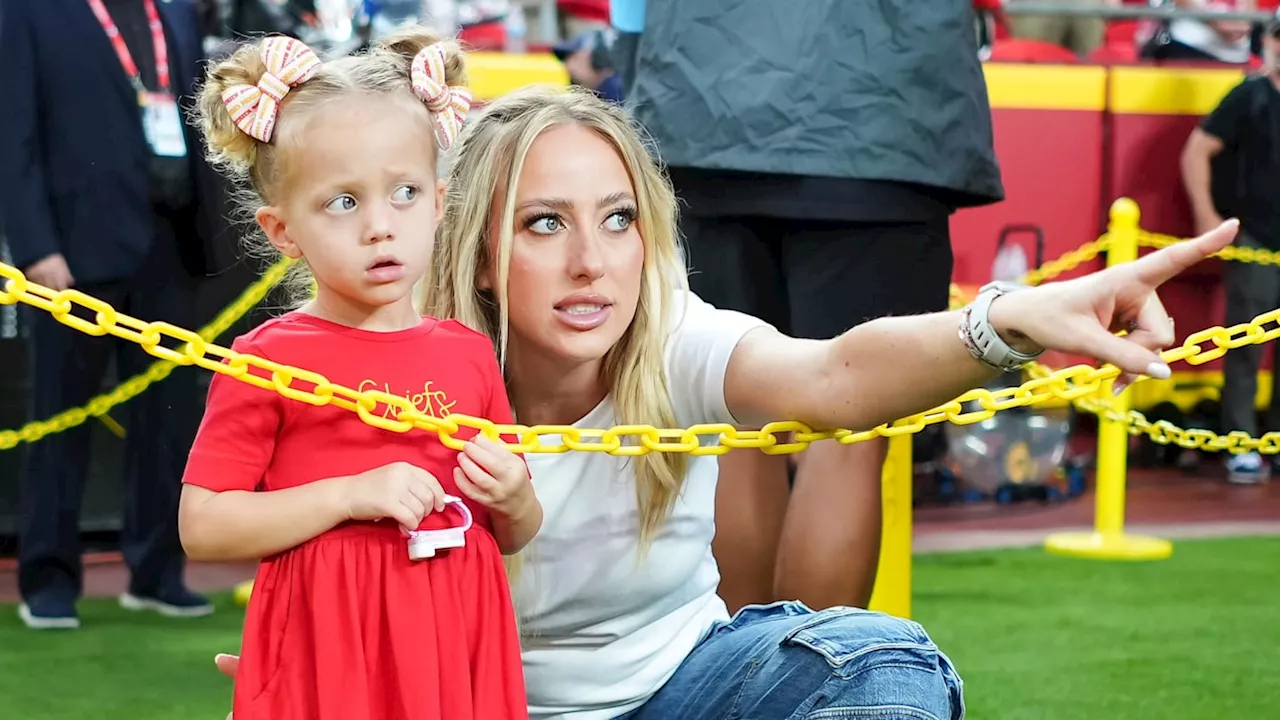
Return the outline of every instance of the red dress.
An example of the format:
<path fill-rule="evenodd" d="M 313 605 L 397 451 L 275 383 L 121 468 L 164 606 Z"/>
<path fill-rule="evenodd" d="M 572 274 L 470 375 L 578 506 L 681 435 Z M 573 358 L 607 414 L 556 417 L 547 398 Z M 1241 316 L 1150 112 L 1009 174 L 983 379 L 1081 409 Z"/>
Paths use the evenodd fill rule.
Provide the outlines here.
<path fill-rule="evenodd" d="M 503 720 L 528 717 L 517 630 L 505 572 L 486 509 L 466 500 L 475 520 L 464 547 L 441 551 L 432 559 L 410 561 L 405 537 L 394 521 L 345 523 L 298 547 L 261 560 L 248 610 L 234 700 L 235 720 Z M 335 407 L 315 407 L 219 374 L 214 377 L 204 418 L 190 455 L 184 481 L 211 490 L 281 490 L 324 478 L 352 475 L 395 461 L 409 462 L 432 472 L 448 494 L 461 497 L 452 479 L 457 453 L 423 431 L 391 432 L 366 425 L 354 413 Z M 440 416 L 456 412 L 510 423 L 511 413 L 490 340 L 456 322 L 427 319 L 411 330 L 383 334 L 345 327 L 297 312 L 266 322 L 234 343 L 234 350 L 321 373 L 330 380 L 360 390 L 373 388 L 408 397 L 420 410 Z M 462 524 L 456 508 L 428 515 L 421 530 Z"/>

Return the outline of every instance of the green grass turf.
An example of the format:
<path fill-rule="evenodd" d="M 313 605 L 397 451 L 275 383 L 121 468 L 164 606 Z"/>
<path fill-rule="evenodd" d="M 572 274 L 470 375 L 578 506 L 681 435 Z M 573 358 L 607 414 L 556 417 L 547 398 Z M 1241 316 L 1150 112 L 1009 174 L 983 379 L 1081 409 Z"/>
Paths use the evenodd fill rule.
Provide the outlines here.
<path fill-rule="evenodd" d="M 1128 564 L 1053 557 L 1038 549 L 917 557 L 914 614 L 957 665 L 965 682 L 969 717 L 977 720 L 1223 720 L 1227 718 L 1280 718 L 1280 537 L 1176 542 L 1174 556 L 1166 561 Z"/>
<path fill-rule="evenodd" d="M 235 652 L 239 647 L 243 613 L 226 594 L 214 596 L 218 611 L 211 617 L 181 620 L 123 610 L 112 600 L 82 601 L 79 605 L 82 628 L 75 631 L 30 631 L 23 626 L 13 606 L 0 606 L 0 718 L 59 720 L 223 720 L 230 709 L 231 681 L 217 671 L 212 660 L 216 652 Z"/>
<path fill-rule="evenodd" d="M 1280 538 L 1179 542 L 1170 561 L 1134 564 L 1094 562 L 1052 557 L 1037 549 L 917 557 L 915 572 L 915 614 L 958 666 L 966 682 L 969 718 L 980 720 L 1203 720 L 1275 717 L 1280 684 Z M 237 648 L 242 615 L 226 595 L 216 596 L 219 612 L 211 618 L 182 621 L 126 612 L 106 600 L 81 603 L 81 631 L 33 633 L 22 627 L 11 606 L 0 607 L 0 717 L 51 720 L 222 720 L 229 707 L 231 683 L 213 669 L 212 654 Z"/>

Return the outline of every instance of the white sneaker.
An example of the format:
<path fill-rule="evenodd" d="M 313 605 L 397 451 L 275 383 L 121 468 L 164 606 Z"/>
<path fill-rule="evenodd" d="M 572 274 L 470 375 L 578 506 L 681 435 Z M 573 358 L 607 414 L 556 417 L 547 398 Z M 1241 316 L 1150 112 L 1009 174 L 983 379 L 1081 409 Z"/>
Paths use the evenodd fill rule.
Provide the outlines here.
<path fill-rule="evenodd" d="M 142 596 L 126 592 L 119 596 L 119 603 L 122 608 L 133 611 L 152 611 L 167 617 L 186 618 L 202 617 L 210 615 L 214 612 L 214 606 L 202 597 L 186 591 L 181 591 L 173 599 Z"/>
<path fill-rule="evenodd" d="M 81 620 L 75 615 L 38 615 L 33 613 L 25 601 L 18 607 L 18 614 L 23 623 L 30 629 L 40 630 L 57 629 L 79 629 Z"/>
<path fill-rule="evenodd" d="M 1268 466 L 1257 452 L 1248 452 L 1229 456 L 1225 462 L 1228 482 L 1235 484 L 1250 485 L 1264 482 L 1268 475 Z"/>

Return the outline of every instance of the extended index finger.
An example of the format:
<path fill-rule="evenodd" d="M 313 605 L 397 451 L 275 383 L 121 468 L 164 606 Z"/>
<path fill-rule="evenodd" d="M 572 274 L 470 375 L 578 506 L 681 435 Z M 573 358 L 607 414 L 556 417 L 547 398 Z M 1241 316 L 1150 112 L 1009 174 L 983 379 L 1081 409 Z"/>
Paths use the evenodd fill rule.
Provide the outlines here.
<path fill-rule="evenodd" d="M 1239 221 L 1231 218 L 1213 230 L 1198 237 L 1175 244 L 1144 256 L 1131 265 L 1139 280 L 1153 288 L 1160 285 L 1229 245 L 1236 236 L 1239 228 Z"/>

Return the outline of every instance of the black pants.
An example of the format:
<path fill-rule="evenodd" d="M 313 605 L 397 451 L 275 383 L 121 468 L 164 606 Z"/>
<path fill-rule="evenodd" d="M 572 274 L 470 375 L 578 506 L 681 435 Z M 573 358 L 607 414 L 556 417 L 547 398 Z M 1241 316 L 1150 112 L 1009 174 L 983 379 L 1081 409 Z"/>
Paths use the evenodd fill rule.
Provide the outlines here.
<path fill-rule="evenodd" d="M 1256 407 L 1257 376 L 1264 345 L 1247 345 L 1228 352 L 1223 359 L 1222 423 L 1224 432 L 1243 431 L 1253 436 L 1258 434 Z M 1256 316 L 1280 306 L 1280 268 L 1267 265 L 1239 262 L 1231 262 L 1224 265 L 1223 275 L 1226 292 L 1226 324 L 1230 326 L 1251 321 Z M 1272 393 L 1265 431 L 1280 430 L 1280 385 L 1276 385 Z M 1273 373 L 1280 369 L 1280 344 L 1274 342 L 1268 344 L 1273 354 Z M 1255 248 L 1261 247 L 1254 238 L 1241 233 L 1235 244 Z"/>
<path fill-rule="evenodd" d="M 927 221 L 882 223 L 778 219 L 757 217 L 701 217 L 684 215 L 681 222 L 687 245 L 691 287 L 702 299 L 717 307 L 741 311 L 769 322 L 784 333 L 798 337 L 825 339 L 834 337 L 857 325 L 882 316 L 919 314 L 947 310 L 953 261 L 947 217 Z"/>
<path fill-rule="evenodd" d="M 181 583 L 185 560 L 178 535 L 177 508 L 183 470 L 201 413 L 197 369 L 181 366 L 128 404 L 122 551 L 132 575 L 130 592 L 149 595 Z M 19 590 L 25 599 L 75 600 L 82 593 L 82 568 L 79 535 L 79 516 L 89 457 L 91 421 L 74 429 L 47 436 L 30 447 L 20 495 Z M 136 345 L 113 337 L 92 337 L 60 324 L 49 314 L 29 308 L 33 416 L 42 420 L 68 408 L 82 405 L 101 390 L 110 352 L 115 352 L 122 380 L 146 369 L 155 359 Z M 195 318 L 195 284 L 179 262 L 174 227 L 167 219 L 156 218 L 156 238 L 151 252 L 137 276 L 130 281 L 82 286 L 77 289 L 107 302 L 118 310 L 144 320 L 162 320 L 190 329 Z"/>

